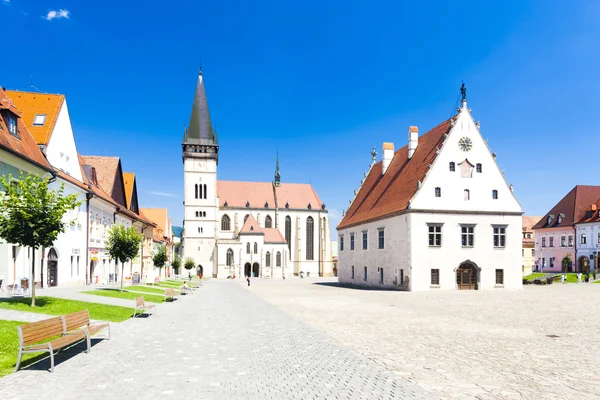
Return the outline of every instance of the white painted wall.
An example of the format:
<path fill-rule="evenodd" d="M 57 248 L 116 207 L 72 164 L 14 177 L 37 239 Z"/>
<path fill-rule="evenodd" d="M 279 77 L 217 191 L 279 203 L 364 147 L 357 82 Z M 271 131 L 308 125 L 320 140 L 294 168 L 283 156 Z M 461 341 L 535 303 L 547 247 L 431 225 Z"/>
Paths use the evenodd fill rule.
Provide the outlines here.
<path fill-rule="evenodd" d="M 77 154 L 77 151 L 66 99 L 65 99 L 60 110 L 53 130 L 49 139 L 46 151 L 46 156 L 51 165 L 56 168 L 61 170 L 79 181 L 83 181 Z"/>
<path fill-rule="evenodd" d="M 585 256 L 590 259 L 590 265 L 591 269 L 598 270 L 598 266 L 594 264 L 595 260 L 594 255 L 600 252 L 600 222 L 592 222 L 594 223 L 577 224 L 576 227 L 577 261 L 578 272 L 579 270 L 579 262 L 580 257 Z M 583 234 L 586 234 L 586 243 L 582 245 L 581 240 Z"/>

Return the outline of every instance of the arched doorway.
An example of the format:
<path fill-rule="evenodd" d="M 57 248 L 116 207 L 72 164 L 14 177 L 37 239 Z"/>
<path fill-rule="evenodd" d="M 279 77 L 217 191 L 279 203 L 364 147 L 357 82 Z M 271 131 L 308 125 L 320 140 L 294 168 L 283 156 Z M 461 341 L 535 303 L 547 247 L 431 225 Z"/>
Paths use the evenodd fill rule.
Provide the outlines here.
<path fill-rule="evenodd" d="M 55 248 L 51 248 L 48 253 L 48 260 L 47 283 L 48 287 L 57 286 L 58 282 L 58 273 L 57 269 L 58 260 L 58 256 Z"/>
<path fill-rule="evenodd" d="M 249 263 L 245 263 L 244 268 L 244 276 L 250 276 L 251 274 L 251 264 Z"/>
<path fill-rule="evenodd" d="M 590 272 L 590 261 L 588 257 L 587 256 L 583 256 L 579 258 L 578 266 L 579 268 L 579 272 L 586 274 Z"/>
<path fill-rule="evenodd" d="M 478 268 L 471 262 L 463 262 L 456 271 L 457 290 L 478 290 L 478 283 L 477 285 L 478 278 Z"/>
<path fill-rule="evenodd" d="M 259 264 L 256 262 L 255 262 L 252 267 L 253 277 L 259 277 Z"/>

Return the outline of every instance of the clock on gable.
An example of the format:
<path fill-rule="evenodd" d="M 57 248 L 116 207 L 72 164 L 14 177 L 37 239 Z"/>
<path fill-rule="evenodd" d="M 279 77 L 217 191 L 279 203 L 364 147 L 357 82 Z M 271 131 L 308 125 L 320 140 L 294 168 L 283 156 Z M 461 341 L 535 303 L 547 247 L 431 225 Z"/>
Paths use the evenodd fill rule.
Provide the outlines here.
<path fill-rule="evenodd" d="M 471 139 L 467 137 L 464 137 L 460 139 L 458 143 L 460 149 L 465 152 L 471 150 L 472 146 L 472 141 Z"/>

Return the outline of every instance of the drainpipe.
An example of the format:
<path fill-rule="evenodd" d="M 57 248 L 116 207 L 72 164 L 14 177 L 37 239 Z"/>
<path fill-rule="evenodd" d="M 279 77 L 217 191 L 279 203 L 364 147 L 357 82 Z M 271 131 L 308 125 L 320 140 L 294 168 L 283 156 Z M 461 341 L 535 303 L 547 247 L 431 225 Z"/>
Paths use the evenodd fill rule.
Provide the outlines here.
<path fill-rule="evenodd" d="M 142 244 L 141 257 L 141 262 L 140 281 L 143 279 L 144 261 L 144 256 L 145 238 L 144 233 L 145 229 L 147 229 L 149 225 L 148 224 L 144 224 L 142 230 L 141 230 L 143 238 Z"/>
<path fill-rule="evenodd" d="M 116 216 L 120 211 L 121 210 L 119 206 L 117 206 L 114 213 L 113 214 L 113 225 L 116 225 Z M 114 283 L 117 283 L 118 267 L 118 260 L 115 259 L 115 278 Z M 122 277 L 121 278 L 122 280 Z"/>
<path fill-rule="evenodd" d="M 91 284 L 91 271 L 90 264 L 89 237 L 90 215 L 90 201 L 94 196 L 92 192 L 87 192 L 86 195 L 86 247 L 85 245 L 86 251 L 86 285 Z"/>

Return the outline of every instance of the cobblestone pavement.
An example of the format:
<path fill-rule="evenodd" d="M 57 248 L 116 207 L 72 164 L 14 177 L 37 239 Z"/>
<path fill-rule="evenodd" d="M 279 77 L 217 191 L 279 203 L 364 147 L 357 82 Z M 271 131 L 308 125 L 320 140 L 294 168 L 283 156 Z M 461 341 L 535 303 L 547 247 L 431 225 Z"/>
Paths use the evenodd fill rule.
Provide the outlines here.
<path fill-rule="evenodd" d="M 369 359 L 347 348 L 315 329 L 292 318 L 253 294 L 254 287 L 248 288 L 231 281 L 211 280 L 192 295 L 181 296 L 180 300 L 164 305 L 154 317 L 132 319 L 112 326 L 113 339 L 95 344 L 90 354 L 81 353 L 83 347 L 79 346 L 58 355 L 54 374 L 48 372 L 49 363 L 47 359 L 0 380 L 0 399 L 108 399 L 112 398 L 161 399 L 167 398 L 234 399 L 416 399 L 431 398 L 420 388 Z"/>
<path fill-rule="evenodd" d="M 302 320 L 390 370 L 442 398 L 457 399 L 600 399 L 600 323 L 597 316 L 600 302 L 600 284 L 578 284 L 525 287 L 524 291 L 444 292 L 411 293 L 340 288 L 330 280 L 289 279 L 285 281 L 254 281 L 252 291 L 289 314 Z"/>

